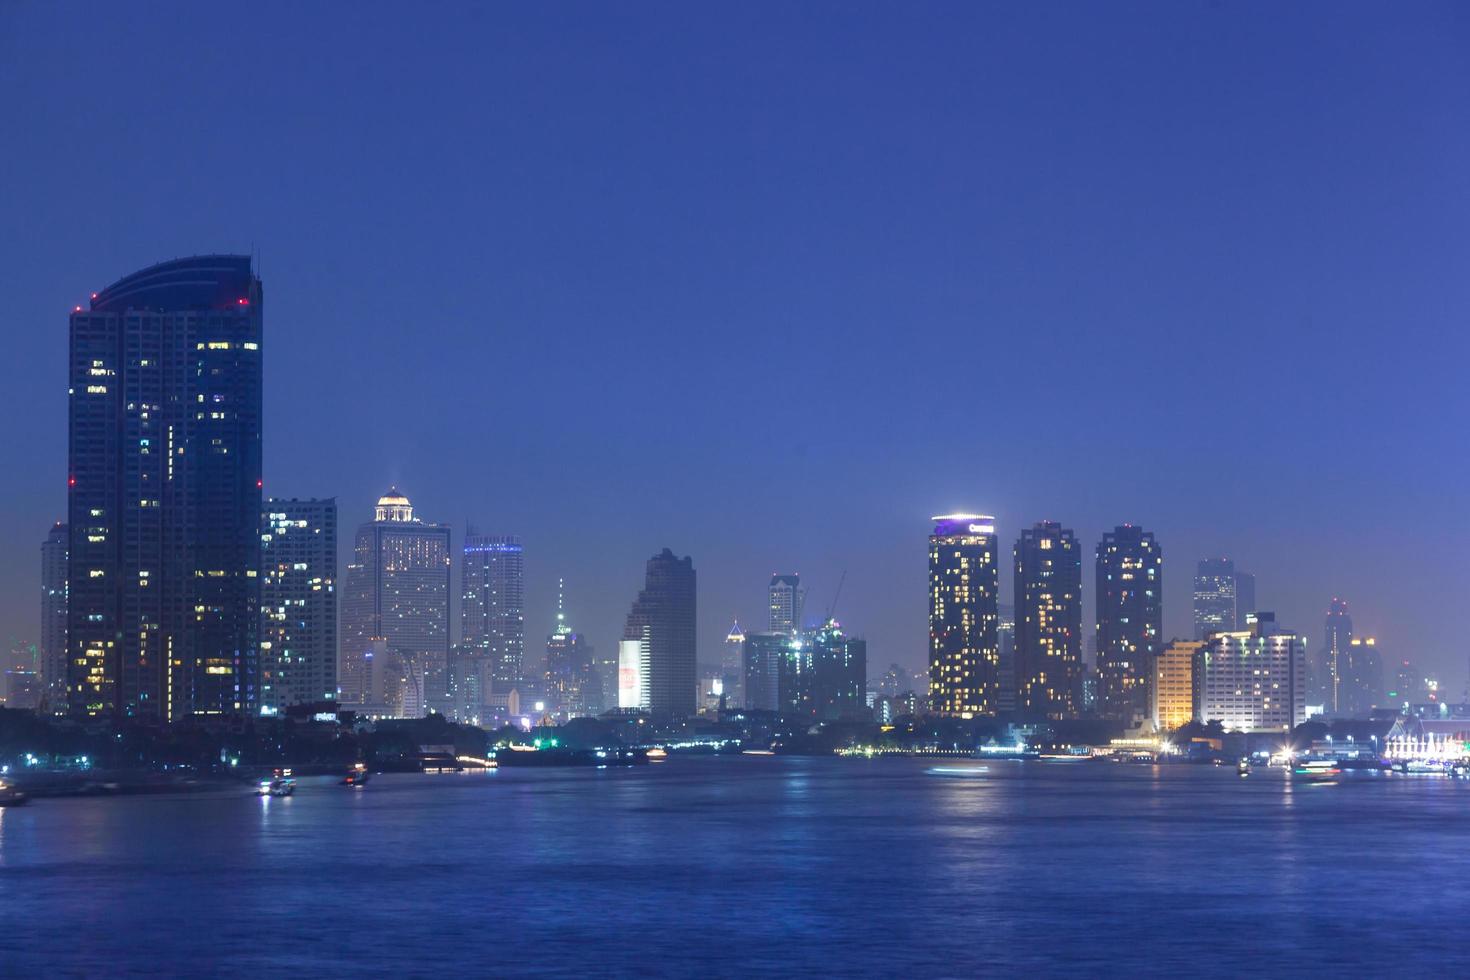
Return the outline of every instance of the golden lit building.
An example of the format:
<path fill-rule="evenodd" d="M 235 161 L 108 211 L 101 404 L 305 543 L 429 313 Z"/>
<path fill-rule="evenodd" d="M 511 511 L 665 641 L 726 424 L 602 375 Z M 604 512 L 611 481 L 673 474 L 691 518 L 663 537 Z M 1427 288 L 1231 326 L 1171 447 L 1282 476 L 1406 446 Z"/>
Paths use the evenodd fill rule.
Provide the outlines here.
<path fill-rule="evenodd" d="M 1206 644 L 1202 641 L 1183 641 L 1175 640 L 1166 646 L 1157 657 L 1153 690 L 1153 722 L 1158 731 L 1173 731 L 1193 720 L 1195 712 L 1195 694 L 1194 675 L 1195 657 Z"/>
<path fill-rule="evenodd" d="M 964 718 L 996 714 L 1001 692 L 998 637 L 998 579 L 997 546 L 993 516 L 953 514 L 934 517 L 935 529 L 929 540 L 930 637 L 929 642 L 930 699 L 932 711 L 941 715 Z"/>

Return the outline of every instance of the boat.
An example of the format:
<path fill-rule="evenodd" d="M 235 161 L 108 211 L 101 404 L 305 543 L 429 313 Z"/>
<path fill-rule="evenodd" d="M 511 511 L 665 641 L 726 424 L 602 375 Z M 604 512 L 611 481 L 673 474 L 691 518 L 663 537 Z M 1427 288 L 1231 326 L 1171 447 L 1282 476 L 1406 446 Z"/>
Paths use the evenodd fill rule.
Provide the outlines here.
<path fill-rule="evenodd" d="M 1242 757 L 1237 764 L 1237 771 L 1240 776 L 1248 776 L 1251 771 L 1251 764 L 1248 758 Z"/>
<path fill-rule="evenodd" d="M 340 782 L 341 785 L 356 787 L 362 787 L 367 783 L 371 775 L 364 763 L 360 762 L 354 765 L 347 773 Z"/>
<path fill-rule="evenodd" d="M 656 746 L 648 749 L 646 753 L 648 759 L 654 761 L 660 761 L 666 759 L 668 754 L 664 748 Z"/>
<path fill-rule="evenodd" d="M 1322 781 L 1335 780 L 1342 772 L 1336 759 L 1317 759 L 1305 758 L 1298 761 L 1292 770 L 1293 777 L 1308 781 Z"/>
<path fill-rule="evenodd" d="M 28 795 L 8 782 L 0 779 L 0 807 L 7 806 L 16 806 L 23 805 L 29 801 Z"/>
<path fill-rule="evenodd" d="M 296 786 L 296 782 L 291 769 L 275 769 L 271 778 L 260 781 L 257 788 L 257 794 L 263 796 L 287 797 L 293 794 Z"/>

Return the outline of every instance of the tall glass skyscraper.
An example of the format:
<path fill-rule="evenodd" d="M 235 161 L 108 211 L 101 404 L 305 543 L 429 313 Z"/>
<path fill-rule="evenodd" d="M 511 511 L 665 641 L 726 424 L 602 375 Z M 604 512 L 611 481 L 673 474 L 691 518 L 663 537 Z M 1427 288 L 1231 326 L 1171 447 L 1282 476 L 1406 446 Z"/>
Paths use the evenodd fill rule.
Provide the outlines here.
<path fill-rule="evenodd" d="M 1079 718 L 1082 708 L 1081 601 L 1082 579 L 1081 553 L 1073 532 L 1055 522 L 1043 521 L 1023 531 L 1014 549 L 1016 710 L 1031 720 Z"/>
<path fill-rule="evenodd" d="M 745 635 L 736 619 L 727 635 L 723 645 L 721 670 L 727 707 L 734 708 L 744 706 L 744 671 L 743 662 Z"/>
<path fill-rule="evenodd" d="M 510 535 L 483 535 L 470 528 L 465 537 L 462 562 L 461 643 L 489 659 L 494 692 L 503 694 L 522 683 L 524 662 L 524 562 L 523 545 L 518 537 Z"/>
<path fill-rule="evenodd" d="M 417 717 L 447 697 L 447 672 L 449 648 L 450 530 L 446 525 L 426 523 L 416 518 L 409 499 L 393 487 L 377 501 L 374 521 L 361 525 L 356 538 L 353 561 L 347 568 L 342 610 L 342 651 L 339 674 L 342 701 L 363 704 L 377 701 L 365 657 L 388 656 L 395 664 L 374 664 L 375 671 L 393 678 L 404 690 L 385 692 L 383 700 L 399 706 L 403 715 Z"/>
<path fill-rule="evenodd" d="M 48 713 L 64 713 L 67 706 L 67 560 L 69 537 L 66 523 L 56 522 L 42 545 L 42 563 L 40 667 L 42 693 L 42 709 Z"/>
<path fill-rule="evenodd" d="M 677 716 L 694 714 L 697 705 L 698 691 L 696 663 L 696 574 L 690 557 L 679 558 L 666 548 L 647 562 L 645 586 L 634 602 L 626 621 L 623 640 L 640 644 L 644 669 L 644 701 L 653 714 Z"/>
<path fill-rule="evenodd" d="M 215 255 L 165 262 L 125 277 L 94 296 L 88 310 L 77 309 L 70 318 L 68 499 L 68 685 L 72 712 L 84 716 L 120 715 L 170 721 L 196 716 L 255 712 L 258 696 L 260 517 L 261 510 L 262 288 L 247 256 Z"/>
<path fill-rule="evenodd" d="M 769 589 L 769 632 L 793 634 L 801 629 L 805 592 L 800 583 L 800 577 L 796 574 L 776 574 L 771 577 Z"/>
<path fill-rule="evenodd" d="M 337 687 L 337 509 L 335 499 L 271 499 L 266 501 L 261 523 L 262 560 L 261 609 L 262 613 L 260 703 L 262 713 L 278 713 L 290 705 L 335 699 Z"/>
<path fill-rule="evenodd" d="M 994 518 L 986 515 L 953 514 L 934 517 L 935 527 L 929 539 L 929 689 L 932 710 L 941 715 L 966 718 L 997 713 L 1001 698 L 998 634 L 998 563 Z"/>
<path fill-rule="evenodd" d="M 1129 724 L 1151 716 L 1152 704 L 1151 686 L 1156 660 L 1162 646 L 1162 554 L 1153 534 L 1133 525 L 1122 525 L 1105 534 L 1096 550 L 1097 638 L 1098 698 L 1101 713 Z"/>
<path fill-rule="evenodd" d="M 1353 625 L 1346 601 L 1333 596 L 1325 621 L 1323 646 L 1312 664 L 1309 690 L 1314 704 L 1320 703 L 1329 716 L 1335 716 L 1343 711 L 1343 686 L 1350 673 L 1350 649 L 1353 638 Z"/>

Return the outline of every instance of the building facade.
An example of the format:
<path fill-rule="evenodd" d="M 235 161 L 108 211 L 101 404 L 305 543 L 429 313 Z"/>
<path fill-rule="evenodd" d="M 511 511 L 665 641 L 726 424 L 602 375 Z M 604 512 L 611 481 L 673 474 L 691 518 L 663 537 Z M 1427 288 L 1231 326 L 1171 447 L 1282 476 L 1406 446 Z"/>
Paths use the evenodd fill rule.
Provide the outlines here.
<path fill-rule="evenodd" d="M 1153 708 L 1152 717 L 1155 728 L 1162 732 L 1173 731 L 1194 720 L 1196 712 L 1196 694 L 1194 673 L 1196 657 L 1205 645 L 1204 641 L 1187 641 L 1175 640 L 1164 647 L 1157 658 L 1154 682 L 1152 688 Z"/>
<path fill-rule="evenodd" d="M 1162 644 L 1162 554 L 1153 534 L 1133 525 L 1121 525 L 1104 535 L 1096 550 L 1096 616 L 1098 695 L 1100 713 L 1130 725 L 1151 717 L 1150 687 L 1156 659 Z"/>
<path fill-rule="evenodd" d="M 929 540 L 929 692 L 932 711 L 943 716 L 969 718 L 998 713 L 1001 697 L 998 633 L 998 563 L 994 518 L 985 515 L 953 514 L 934 517 L 935 526 Z"/>
<path fill-rule="evenodd" d="M 743 707 L 754 710 L 778 711 L 781 705 L 780 681 L 784 660 L 793 641 L 791 634 L 782 632 L 744 633 L 742 648 L 745 699 Z"/>
<path fill-rule="evenodd" d="M 721 675 L 723 683 L 726 707 L 733 708 L 744 706 L 744 668 L 743 664 L 745 635 L 737 620 L 733 624 L 725 639 L 722 651 Z"/>
<path fill-rule="evenodd" d="M 67 705 L 67 559 L 69 544 L 69 535 L 66 523 L 56 522 L 41 547 L 41 621 L 39 667 L 42 709 L 48 713 L 65 713 Z"/>
<path fill-rule="evenodd" d="M 772 576 L 769 587 L 769 632 L 793 634 L 801 630 L 805 591 L 800 584 L 800 576 L 796 574 L 777 574 Z"/>
<path fill-rule="evenodd" d="M 1043 521 L 1023 531 L 1014 549 L 1015 644 L 1016 710 L 1025 718 L 1037 720 L 1060 720 L 1080 717 L 1082 709 L 1082 564 L 1080 548 L 1072 531 L 1055 522 Z"/>
<path fill-rule="evenodd" d="M 1263 732 L 1288 731 L 1306 719 L 1306 642 L 1293 631 L 1280 628 L 1270 612 L 1257 612 L 1250 630 L 1214 634 L 1196 654 L 1195 665 L 1198 719 L 1203 722 L 1220 721 L 1227 731 Z"/>
<path fill-rule="evenodd" d="M 342 654 L 339 682 L 344 703 L 366 703 L 375 697 L 362 670 L 364 652 L 374 649 L 374 640 L 383 640 L 377 666 L 380 677 L 399 677 L 406 690 L 399 696 L 388 690 L 382 700 L 399 704 L 404 716 L 417 717 L 447 697 L 450 578 L 450 529 L 444 525 L 426 523 L 415 517 L 410 500 L 393 487 L 377 502 L 374 520 L 360 526 L 355 541 L 353 562 L 347 566 L 342 607 Z M 396 666 L 384 667 L 384 657 L 397 661 Z"/>
<path fill-rule="evenodd" d="M 335 499 L 273 499 L 266 500 L 261 521 L 261 596 L 260 711 L 266 714 L 279 713 L 291 704 L 335 700 L 337 688 L 337 509 Z"/>
<path fill-rule="evenodd" d="M 462 563 L 461 642 L 487 656 L 492 666 L 492 680 L 497 690 L 506 691 L 522 683 L 524 668 L 524 549 L 519 537 L 511 535 L 482 535 L 472 529 L 465 536 Z"/>
<path fill-rule="evenodd" d="M 557 617 L 553 633 L 548 636 L 545 653 L 545 681 L 546 695 L 556 712 L 563 718 L 587 716 L 601 711 L 602 691 L 595 670 L 592 648 L 583 635 L 573 631 L 566 618 L 563 603 L 563 582 L 559 580 Z"/>
<path fill-rule="evenodd" d="M 658 715 L 679 716 L 694 714 L 697 707 L 698 685 L 696 662 L 696 574 L 690 557 L 677 558 L 670 549 L 665 548 L 647 562 L 645 585 L 633 604 L 626 621 L 623 640 L 640 642 L 644 693 L 648 711 Z"/>
<path fill-rule="evenodd" d="M 1323 644 L 1311 663 L 1309 673 L 1309 698 L 1313 704 L 1320 704 L 1328 716 L 1337 717 L 1341 712 L 1344 679 L 1349 667 L 1349 653 L 1353 637 L 1353 626 L 1347 602 L 1334 596 L 1325 619 Z"/>
<path fill-rule="evenodd" d="M 94 296 L 89 310 L 76 309 L 70 320 L 69 379 L 67 661 L 69 706 L 76 716 L 122 716 L 167 721 L 256 711 L 258 692 L 263 287 L 246 256 L 214 255 L 166 262 L 125 277 Z"/>
<path fill-rule="evenodd" d="M 811 721 L 866 720 L 869 716 L 866 701 L 866 644 L 864 640 L 846 636 L 835 619 L 829 619 L 820 629 L 790 636 L 783 654 L 778 661 L 778 709 L 786 718 Z"/>
<path fill-rule="evenodd" d="M 1198 561 L 1194 582 L 1193 607 L 1195 640 L 1204 639 L 1213 633 L 1235 631 L 1242 620 L 1237 613 L 1236 571 L 1232 560 L 1228 558 L 1212 558 Z"/>

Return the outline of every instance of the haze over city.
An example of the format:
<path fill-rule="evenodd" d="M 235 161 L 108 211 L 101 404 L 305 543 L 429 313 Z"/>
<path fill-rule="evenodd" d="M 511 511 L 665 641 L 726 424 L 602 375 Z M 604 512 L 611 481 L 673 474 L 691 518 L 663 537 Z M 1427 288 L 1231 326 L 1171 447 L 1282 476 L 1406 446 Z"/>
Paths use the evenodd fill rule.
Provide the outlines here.
<path fill-rule="evenodd" d="M 648 557 L 667 545 L 699 570 L 699 659 L 712 662 L 731 620 L 760 623 L 770 573 L 800 571 L 811 615 L 825 611 L 845 570 L 837 618 L 869 641 L 870 670 L 925 665 L 928 517 L 967 508 L 997 515 L 1007 601 L 1011 542 L 1044 517 L 1074 528 L 1084 551 L 1084 625 L 1091 626 L 1091 550 L 1104 530 L 1128 521 L 1154 530 L 1164 554 L 1165 635 L 1191 636 L 1190 579 L 1197 559 L 1226 554 L 1257 575 L 1258 603 L 1317 645 L 1330 598 L 1348 598 L 1358 630 L 1438 675 L 1458 698 L 1470 655 L 1458 624 L 1470 527 L 1457 493 L 1469 478 L 1462 390 L 1470 155 L 1464 10 L 1432 6 L 1403 21 L 1372 5 L 1286 7 L 1267 30 L 1232 6 L 926 6 L 437 8 L 407 29 L 390 6 L 258 5 L 247 18 L 229 7 L 13 4 L 0 11 L 0 173 L 6 182 L 2 385 L 12 401 L 7 506 L 0 518 L 0 637 L 35 641 L 38 545 L 65 508 L 67 314 L 96 290 L 155 261 L 218 250 L 254 254 L 265 286 L 265 493 L 339 498 L 343 564 L 356 527 L 390 483 L 405 489 L 422 518 L 524 538 L 528 649 L 552 629 L 559 577 L 573 624 L 601 649 L 616 643 Z"/>

